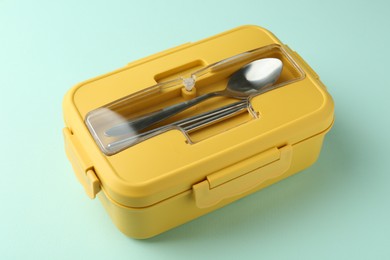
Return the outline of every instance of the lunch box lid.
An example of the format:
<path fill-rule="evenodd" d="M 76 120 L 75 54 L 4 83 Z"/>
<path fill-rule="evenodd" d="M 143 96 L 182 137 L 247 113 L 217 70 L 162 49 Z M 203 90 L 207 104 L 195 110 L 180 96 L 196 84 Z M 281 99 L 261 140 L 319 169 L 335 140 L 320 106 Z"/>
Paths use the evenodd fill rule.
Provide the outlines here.
<path fill-rule="evenodd" d="M 235 184 L 231 181 L 237 179 L 256 168 L 269 164 L 277 160 L 291 160 L 293 145 L 328 130 L 332 124 L 334 107 L 332 99 L 317 75 L 298 54 L 282 43 L 271 33 L 265 29 L 257 26 L 243 26 L 194 43 L 188 43 L 131 63 L 125 67 L 79 84 L 69 91 L 64 99 L 63 106 L 66 127 L 64 131 L 66 151 L 78 178 L 91 198 L 99 192 L 104 192 L 107 197 L 116 203 L 127 207 L 138 208 L 149 207 L 185 191 L 194 190 L 197 196 L 202 196 L 203 189 L 223 185 L 229 182 L 229 186 L 224 193 L 237 193 L 234 186 L 245 186 L 251 179 Z M 272 44 L 278 45 L 291 56 L 303 72 L 304 77 L 300 80 L 255 97 L 251 101 L 253 108 L 260 113 L 260 117 L 206 139 L 190 144 L 180 130 L 173 129 L 142 142 L 111 156 L 103 154 L 89 132 L 84 122 L 86 115 L 91 111 L 113 101 L 142 89 L 156 84 L 156 76 L 166 71 L 171 71 L 184 64 L 193 64 L 200 60 L 204 64 L 211 64 L 236 54 Z"/>

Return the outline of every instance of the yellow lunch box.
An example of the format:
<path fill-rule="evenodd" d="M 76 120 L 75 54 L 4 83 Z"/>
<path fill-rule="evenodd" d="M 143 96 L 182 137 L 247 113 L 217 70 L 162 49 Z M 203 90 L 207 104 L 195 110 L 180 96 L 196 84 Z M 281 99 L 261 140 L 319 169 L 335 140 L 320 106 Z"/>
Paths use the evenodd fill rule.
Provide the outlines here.
<path fill-rule="evenodd" d="M 122 68 L 79 84 L 66 93 L 63 104 L 65 126 L 63 130 L 66 153 L 80 182 L 90 198 L 98 197 L 115 224 L 124 234 L 136 238 L 146 238 L 151 237 L 219 208 L 302 170 L 314 163 L 320 152 L 324 136 L 331 128 L 334 118 L 334 105 L 331 97 L 317 75 L 302 58 L 265 29 L 255 26 L 243 26 L 194 43 L 188 43 L 131 63 Z"/>

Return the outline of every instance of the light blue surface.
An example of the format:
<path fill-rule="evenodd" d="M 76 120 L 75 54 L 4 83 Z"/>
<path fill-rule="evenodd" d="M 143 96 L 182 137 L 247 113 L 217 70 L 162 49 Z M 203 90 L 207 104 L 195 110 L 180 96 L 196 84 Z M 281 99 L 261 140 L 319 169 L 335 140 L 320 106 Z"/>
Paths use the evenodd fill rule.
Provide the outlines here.
<path fill-rule="evenodd" d="M 0 220 L 0 259 L 390 259 L 390 167 L 389 144 L 390 115 L 389 44 L 389 1 L 236 1 L 62 1 L 2 1 L 0 3 L 0 104 L 1 168 L 0 194 L 2 201 Z M 147 241 L 139 241 L 127 238 L 116 229 L 98 201 L 88 199 L 75 177 L 64 153 L 61 130 L 63 126 L 61 105 L 63 96 L 68 89 L 77 83 L 120 67 L 129 62 L 189 41 L 196 41 L 243 24 L 257 24 L 269 29 L 300 54 L 319 74 L 333 96 L 336 104 L 336 123 L 326 139 L 319 161 L 312 167 L 297 175 L 201 218 Z"/>

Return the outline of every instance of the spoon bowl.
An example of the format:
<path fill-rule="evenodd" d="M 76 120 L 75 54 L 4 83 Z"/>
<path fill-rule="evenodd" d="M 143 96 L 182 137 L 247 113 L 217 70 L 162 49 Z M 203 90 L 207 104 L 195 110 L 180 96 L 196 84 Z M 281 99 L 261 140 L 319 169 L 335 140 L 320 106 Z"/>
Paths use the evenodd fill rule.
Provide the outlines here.
<path fill-rule="evenodd" d="M 234 97 L 246 97 L 252 94 L 258 94 L 265 90 L 269 87 L 274 85 L 278 79 L 282 71 L 283 67 L 283 63 L 279 59 L 273 58 L 264 58 L 252 62 L 246 65 L 231 76 L 228 82 L 226 90 Z"/>

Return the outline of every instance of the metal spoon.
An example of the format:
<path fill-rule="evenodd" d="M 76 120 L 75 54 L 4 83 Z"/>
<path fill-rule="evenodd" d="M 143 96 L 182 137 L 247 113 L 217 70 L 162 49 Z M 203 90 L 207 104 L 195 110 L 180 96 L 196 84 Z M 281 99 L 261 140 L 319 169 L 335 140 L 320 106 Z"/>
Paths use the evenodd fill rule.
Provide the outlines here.
<path fill-rule="evenodd" d="M 110 128 L 104 133 L 108 136 L 116 136 L 132 132 L 140 132 L 144 129 L 170 117 L 199 103 L 213 97 L 222 96 L 243 100 L 254 94 L 259 94 L 267 91 L 276 82 L 279 77 L 283 67 L 283 64 L 281 60 L 274 58 L 264 58 L 252 62 L 246 65 L 232 75 L 229 80 L 225 90 L 208 93 L 190 100 L 173 105 L 137 118 Z"/>

